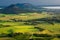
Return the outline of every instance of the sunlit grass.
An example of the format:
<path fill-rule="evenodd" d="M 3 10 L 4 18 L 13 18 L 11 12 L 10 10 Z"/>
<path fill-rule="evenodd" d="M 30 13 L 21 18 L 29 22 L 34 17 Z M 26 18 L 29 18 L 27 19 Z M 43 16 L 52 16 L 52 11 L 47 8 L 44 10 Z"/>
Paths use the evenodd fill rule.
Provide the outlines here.
<path fill-rule="evenodd" d="M 8 27 L 0 28 L 0 33 L 10 33 L 7 31 L 12 30 L 14 31 L 14 33 L 19 32 L 23 33 L 26 32 L 34 32 L 39 30 L 37 29 L 35 29 L 34 26 L 25 25 L 23 26 L 16 26 Z"/>
<path fill-rule="evenodd" d="M 39 30 L 37 29 L 35 29 L 34 26 L 24 25 L 26 26 L 15 26 L 16 30 L 15 28 L 15 32 L 34 32 Z"/>
<path fill-rule="evenodd" d="M 54 23 L 54 25 L 50 24 L 45 24 L 47 23 L 43 24 L 39 24 L 36 26 L 40 26 L 38 27 L 42 28 L 55 32 L 60 32 L 60 23 Z"/>
<path fill-rule="evenodd" d="M 17 14 L 19 15 L 14 14 L 13 16 L 13 14 L 7 15 L 5 13 L 5 17 L 0 17 L 0 20 L 6 20 L 15 19 L 13 18 L 20 20 L 29 20 L 42 18 L 51 17 L 51 15 L 49 14 L 40 14 L 34 13 L 30 13 L 26 14 L 25 13 L 21 14 Z M 3 16 L 3 15 L 2 14 L 2 16 Z"/>

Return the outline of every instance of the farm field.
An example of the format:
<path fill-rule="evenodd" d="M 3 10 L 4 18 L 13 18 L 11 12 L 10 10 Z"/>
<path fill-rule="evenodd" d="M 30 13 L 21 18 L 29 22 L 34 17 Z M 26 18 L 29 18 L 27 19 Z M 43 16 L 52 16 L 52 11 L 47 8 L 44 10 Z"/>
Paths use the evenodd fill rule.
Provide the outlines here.
<path fill-rule="evenodd" d="M 60 38 L 60 20 L 59 16 L 58 16 L 54 14 L 40 13 L 41 14 L 37 13 L 23 13 L 21 14 L 0 14 L 0 36 L 1 38 L 0 39 L 3 40 L 5 39 L 5 40 L 59 40 Z M 57 19 L 57 17 L 58 17 L 58 18 Z M 5 38 L 6 36 L 6 39 Z M 26 36 L 26 39 L 25 38 Z M 23 39 L 23 38 L 24 38 L 25 39 Z M 4 39 L 3 39 L 3 38 L 4 38 Z"/>

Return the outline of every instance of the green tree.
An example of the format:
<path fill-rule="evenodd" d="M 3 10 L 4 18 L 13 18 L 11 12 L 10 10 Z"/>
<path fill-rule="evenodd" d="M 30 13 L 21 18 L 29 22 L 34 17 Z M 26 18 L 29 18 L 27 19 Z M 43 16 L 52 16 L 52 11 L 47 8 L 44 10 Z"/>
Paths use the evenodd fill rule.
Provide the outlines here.
<path fill-rule="evenodd" d="M 24 34 L 20 34 L 13 37 L 17 40 L 30 40 L 28 39 L 32 36 L 30 34 L 26 33 Z"/>

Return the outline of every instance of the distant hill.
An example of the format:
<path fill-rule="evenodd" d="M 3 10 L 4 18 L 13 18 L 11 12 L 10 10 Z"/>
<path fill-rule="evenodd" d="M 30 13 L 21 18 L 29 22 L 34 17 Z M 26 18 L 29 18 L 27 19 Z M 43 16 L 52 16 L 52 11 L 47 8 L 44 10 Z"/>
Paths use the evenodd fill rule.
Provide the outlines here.
<path fill-rule="evenodd" d="M 0 6 L 0 8 L 4 8 L 8 6 Z"/>
<path fill-rule="evenodd" d="M 39 12 L 46 11 L 44 12 L 49 12 L 60 13 L 60 9 L 52 9 L 54 8 L 50 9 L 45 8 L 43 7 L 48 7 L 57 6 L 55 5 L 46 5 L 48 6 L 44 5 L 36 6 L 29 3 L 18 3 L 16 4 L 12 4 L 9 6 L 5 7 L 2 9 L 0 9 L 0 13 L 13 14 L 24 13 L 28 13 Z"/>
<path fill-rule="evenodd" d="M 1 14 L 2 10 L 7 6 L 0 6 L 0 12 Z"/>
<path fill-rule="evenodd" d="M 21 13 L 32 12 L 38 12 L 39 10 L 37 7 L 29 3 L 19 3 L 21 4 L 17 3 L 19 4 L 13 4 L 7 7 L 2 10 L 2 13 L 15 13 L 13 14 L 17 13 Z"/>

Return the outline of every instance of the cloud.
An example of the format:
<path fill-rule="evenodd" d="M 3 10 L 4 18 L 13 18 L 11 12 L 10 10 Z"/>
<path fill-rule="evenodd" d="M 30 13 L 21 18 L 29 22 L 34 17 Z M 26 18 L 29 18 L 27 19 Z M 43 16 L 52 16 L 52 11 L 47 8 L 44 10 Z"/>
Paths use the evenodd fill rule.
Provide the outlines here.
<path fill-rule="evenodd" d="M 0 0 L 0 5 L 8 5 L 16 3 L 30 3 L 38 5 L 60 5 L 60 0 Z"/>

